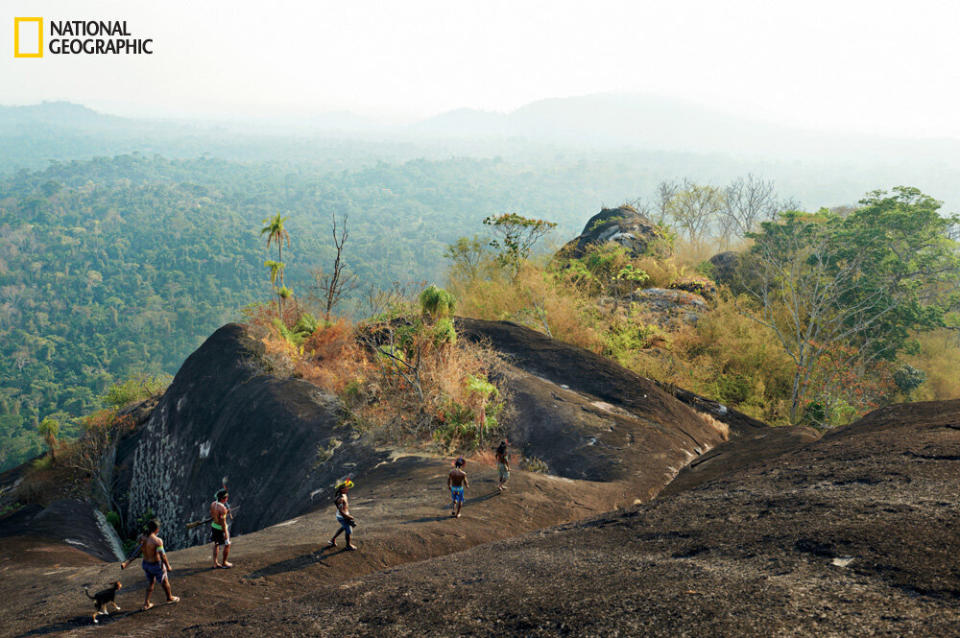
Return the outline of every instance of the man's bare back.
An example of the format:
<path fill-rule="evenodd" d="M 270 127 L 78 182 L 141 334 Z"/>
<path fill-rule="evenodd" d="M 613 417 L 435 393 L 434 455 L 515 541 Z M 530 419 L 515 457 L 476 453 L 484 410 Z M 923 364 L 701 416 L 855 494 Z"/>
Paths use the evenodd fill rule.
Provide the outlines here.
<path fill-rule="evenodd" d="M 452 508 L 451 515 L 459 519 L 464 496 L 464 489 L 469 486 L 466 473 L 461 469 L 466 461 L 460 456 L 456 461 L 454 469 L 451 470 L 448 476 L 447 485 L 451 493 L 451 500 Z"/>
<path fill-rule="evenodd" d="M 158 556 L 157 548 L 163 546 L 163 541 L 155 534 L 150 534 L 143 539 L 142 544 L 142 548 L 143 560 L 144 560 L 150 563 L 157 563 L 160 559 Z"/>
<path fill-rule="evenodd" d="M 449 476 L 448 485 L 452 487 L 459 487 L 466 484 L 467 480 L 467 476 L 465 472 L 459 468 L 455 468 L 450 471 Z"/>

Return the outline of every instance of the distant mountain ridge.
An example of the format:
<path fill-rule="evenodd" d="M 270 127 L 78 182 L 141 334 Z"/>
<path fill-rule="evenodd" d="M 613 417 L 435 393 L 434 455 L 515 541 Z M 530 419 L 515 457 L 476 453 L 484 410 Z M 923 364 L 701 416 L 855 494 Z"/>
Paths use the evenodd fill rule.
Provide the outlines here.
<path fill-rule="evenodd" d="M 445 112 L 412 125 L 411 129 L 426 134 L 464 136 L 475 135 L 528 138 L 532 140 L 607 148 L 621 146 L 669 151 L 739 153 L 779 156 L 820 156 L 828 153 L 850 155 L 866 154 L 875 160 L 877 154 L 889 153 L 894 157 L 905 152 L 922 156 L 951 156 L 960 162 L 960 141 L 949 139 L 905 139 L 857 134 L 842 134 L 798 128 L 747 118 L 681 100 L 641 94 L 593 94 L 584 96 L 544 99 L 528 104 L 508 113 L 501 113 L 463 108 Z"/>
<path fill-rule="evenodd" d="M 80 104 L 60 100 L 25 106 L 0 106 L 0 136 L 22 134 L 37 130 L 58 129 L 80 133 L 100 132 L 169 134 L 202 133 L 218 136 L 255 132 L 283 138 L 292 135 L 373 135 L 390 142 L 428 138 L 515 140 L 596 150 L 627 149 L 678 152 L 741 154 L 781 158 L 804 157 L 886 160 L 943 161 L 952 166 L 960 166 L 960 141 L 948 138 L 910 139 L 804 129 L 749 118 L 682 100 L 651 95 L 608 93 L 538 100 L 506 113 L 460 107 L 407 125 L 388 125 L 348 111 L 328 111 L 274 119 L 266 117 L 248 121 L 235 117 L 179 119 L 127 118 L 103 113 Z"/>
<path fill-rule="evenodd" d="M 37 126 L 76 129 L 84 129 L 128 126 L 136 121 L 125 118 L 102 113 L 80 104 L 64 101 L 48 101 L 37 104 L 16 106 L 0 106 L 0 134 L 13 133 L 29 133 L 31 128 Z"/>

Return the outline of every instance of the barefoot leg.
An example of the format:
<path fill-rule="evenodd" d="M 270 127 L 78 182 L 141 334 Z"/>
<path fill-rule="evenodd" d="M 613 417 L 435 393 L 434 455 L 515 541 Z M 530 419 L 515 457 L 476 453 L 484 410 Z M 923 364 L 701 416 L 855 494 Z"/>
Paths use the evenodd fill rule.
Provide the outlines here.
<path fill-rule="evenodd" d="M 166 594 L 168 602 L 173 602 L 174 597 L 172 594 L 171 587 L 169 583 L 169 579 L 165 578 L 162 582 L 162 585 Z"/>
<path fill-rule="evenodd" d="M 146 610 L 153 606 L 150 600 L 151 596 L 153 592 L 155 584 L 155 581 L 151 579 L 146 590 L 144 602 L 143 610 Z"/>

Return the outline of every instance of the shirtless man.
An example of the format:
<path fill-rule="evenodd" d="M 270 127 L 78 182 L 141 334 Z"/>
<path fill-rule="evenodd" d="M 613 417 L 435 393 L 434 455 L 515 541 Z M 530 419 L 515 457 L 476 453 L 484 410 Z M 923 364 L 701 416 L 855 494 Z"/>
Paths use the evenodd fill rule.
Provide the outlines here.
<path fill-rule="evenodd" d="M 142 566 L 148 581 L 144 604 L 142 608 L 145 612 L 153 606 L 150 599 L 156 582 L 159 581 L 163 587 L 167 597 L 167 602 L 172 604 L 180 601 L 179 597 L 173 596 L 169 582 L 168 574 L 172 569 L 168 561 L 163 545 L 163 541 L 157 535 L 159 528 L 159 522 L 155 519 L 147 522 L 147 535 L 142 537 L 141 548 L 143 556 L 142 561 Z"/>
<path fill-rule="evenodd" d="M 464 489 L 469 486 L 466 473 L 461 469 L 465 464 L 465 460 L 461 455 L 455 462 L 455 467 L 450 471 L 447 481 L 447 485 L 451 492 L 452 506 L 451 516 L 459 519 L 464 496 Z"/>
<path fill-rule="evenodd" d="M 510 473 L 509 458 L 509 454 L 506 440 L 502 440 L 496 450 L 496 458 L 499 478 L 498 487 L 500 493 L 506 488 L 506 483 L 509 479 Z"/>
<path fill-rule="evenodd" d="M 233 564 L 227 561 L 231 544 L 227 520 L 228 514 L 232 519 L 232 514 L 227 503 L 229 495 L 225 487 L 216 492 L 216 500 L 210 504 L 211 528 L 213 547 L 213 568 L 232 568 Z M 218 562 L 219 545 L 223 545 L 223 563 Z"/>
<path fill-rule="evenodd" d="M 355 519 L 350 515 L 348 501 L 347 493 L 354 485 L 351 479 L 347 479 L 337 484 L 335 494 L 335 503 L 337 510 L 336 518 L 340 527 L 329 541 L 328 546 L 332 548 L 337 546 L 336 539 L 341 533 L 345 533 L 346 547 L 346 551 L 352 551 L 358 548 L 351 543 L 351 530 L 356 524 Z"/>

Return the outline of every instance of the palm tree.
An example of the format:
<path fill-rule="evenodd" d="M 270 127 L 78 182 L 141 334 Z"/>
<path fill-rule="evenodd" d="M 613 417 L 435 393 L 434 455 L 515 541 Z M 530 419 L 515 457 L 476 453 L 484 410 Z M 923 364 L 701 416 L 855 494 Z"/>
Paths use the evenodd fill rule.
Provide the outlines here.
<path fill-rule="evenodd" d="M 282 245 L 285 239 L 289 247 L 290 241 L 289 234 L 284 227 L 284 223 L 288 218 L 282 216 L 278 213 L 274 218 L 266 218 L 261 222 L 267 225 L 261 229 L 260 234 L 267 234 L 267 248 L 269 249 L 271 243 L 275 241 L 278 249 L 278 257 L 277 261 L 267 265 L 271 268 L 271 283 L 273 283 L 279 273 L 279 290 L 285 290 L 282 257 Z M 283 320 L 282 304 L 283 296 L 278 291 L 278 317 Z"/>
<path fill-rule="evenodd" d="M 38 431 L 44 439 L 48 447 L 51 459 L 55 462 L 56 458 L 57 436 L 59 432 L 59 423 L 56 419 L 49 417 L 45 417 L 37 428 Z"/>

